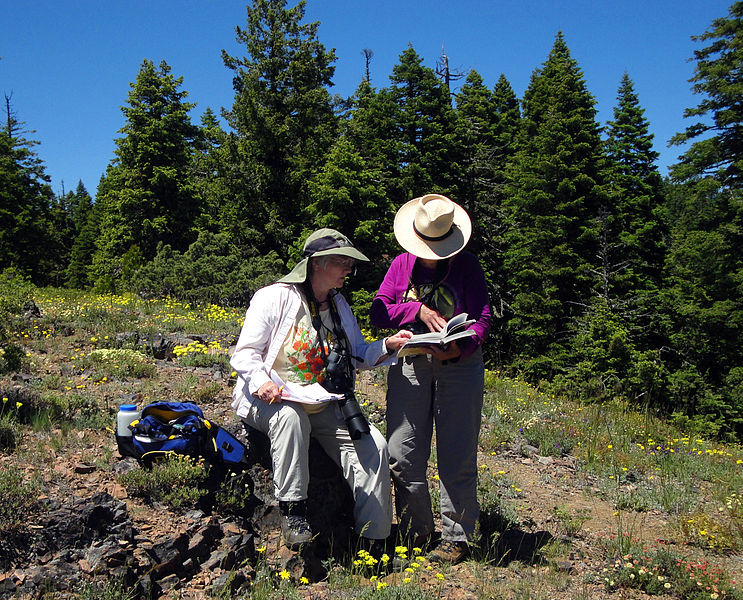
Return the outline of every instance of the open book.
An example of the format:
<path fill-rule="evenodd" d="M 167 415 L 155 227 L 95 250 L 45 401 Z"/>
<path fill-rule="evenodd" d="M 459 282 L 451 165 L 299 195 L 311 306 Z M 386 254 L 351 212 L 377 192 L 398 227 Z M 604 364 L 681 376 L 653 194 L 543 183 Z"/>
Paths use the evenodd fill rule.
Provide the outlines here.
<path fill-rule="evenodd" d="M 444 328 L 438 332 L 431 332 L 414 335 L 404 343 L 398 352 L 398 357 L 423 353 L 426 346 L 439 346 L 443 348 L 445 345 L 455 340 L 475 335 L 475 331 L 466 327 L 475 322 L 475 319 L 468 319 L 467 313 L 460 313 L 449 320 Z"/>

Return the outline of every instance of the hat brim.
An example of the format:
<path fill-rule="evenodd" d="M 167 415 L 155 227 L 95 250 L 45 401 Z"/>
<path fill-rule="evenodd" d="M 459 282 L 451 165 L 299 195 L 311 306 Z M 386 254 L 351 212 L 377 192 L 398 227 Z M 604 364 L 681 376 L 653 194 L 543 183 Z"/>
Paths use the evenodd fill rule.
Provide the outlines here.
<path fill-rule="evenodd" d="M 310 257 L 305 257 L 293 268 L 291 272 L 276 281 L 283 283 L 303 283 L 307 280 L 308 272 L 307 267 L 310 258 L 315 258 L 320 256 L 337 255 L 350 257 L 358 261 L 369 262 L 369 259 L 362 253 L 355 248 L 351 247 L 341 247 L 337 248 L 333 248 L 316 252 Z"/>
<path fill-rule="evenodd" d="M 399 244 L 408 252 L 419 258 L 439 260 L 451 257 L 460 252 L 466 245 L 471 237 L 472 227 L 470 219 L 466 211 L 454 202 L 453 232 L 444 239 L 439 241 L 424 240 L 416 233 L 414 227 L 415 212 L 420 198 L 416 198 L 403 205 L 398 211 L 394 220 L 394 234 Z"/>

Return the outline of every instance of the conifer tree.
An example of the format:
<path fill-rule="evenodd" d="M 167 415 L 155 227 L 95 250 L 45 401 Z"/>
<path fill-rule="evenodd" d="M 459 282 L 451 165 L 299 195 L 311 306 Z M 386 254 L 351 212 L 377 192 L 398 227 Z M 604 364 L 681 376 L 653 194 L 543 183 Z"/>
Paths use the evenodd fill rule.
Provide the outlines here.
<path fill-rule="evenodd" d="M 711 27 L 702 35 L 691 37 L 695 41 L 708 42 L 708 46 L 694 52 L 696 63 L 694 75 L 690 80 L 694 92 L 703 96 L 698 105 L 685 111 L 686 118 L 708 117 L 707 121 L 700 119 L 672 138 L 671 143 L 676 145 L 697 140 L 680 158 L 680 162 L 672 168 L 672 177 L 679 182 L 713 175 L 722 185 L 739 188 L 743 174 L 743 107 L 740 100 L 743 95 L 743 74 L 740 66 L 743 62 L 743 2 L 737 1 L 730 6 L 728 16 L 714 20 Z"/>
<path fill-rule="evenodd" d="M 492 92 L 485 86 L 479 73 L 471 70 L 456 97 L 458 146 L 462 151 L 460 188 L 462 204 L 467 208 L 473 223 L 473 236 L 467 248 L 478 256 L 485 272 L 488 283 L 491 306 L 497 316 L 503 316 L 505 301 L 505 275 L 503 265 L 505 222 L 503 204 L 506 193 L 507 171 L 516 153 L 520 116 L 518 100 L 505 76 L 501 75 Z M 488 358 L 502 364 L 502 319 L 497 319 L 491 332 L 491 342 L 486 347 Z"/>
<path fill-rule="evenodd" d="M 602 295 L 617 314 L 630 319 L 638 326 L 640 315 L 649 316 L 657 312 L 658 293 L 665 256 L 666 232 L 664 224 L 662 182 L 656 164 L 658 153 L 652 150 L 653 135 L 649 133 L 649 126 L 629 75 L 625 72 L 620 83 L 613 121 L 608 122 L 606 146 L 609 159 L 608 177 L 610 190 L 606 209 L 602 214 L 603 225 L 600 238 L 600 256 L 602 260 L 599 271 L 602 281 Z"/>
<path fill-rule="evenodd" d="M 185 249 L 196 236 L 192 226 L 201 208 L 192 183 L 191 161 L 198 129 L 191 122 L 188 114 L 194 105 L 185 101 L 188 92 L 179 90 L 183 78 L 175 78 L 165 60 L 157 67 L 149 60 L 144 60 L 128 95 L 128 105 L 121 108 L 127 122 L 120 131 L 124 136 L 116 140 L 115 158 L 109 165 L 99 185 L 97 196 L 100 220 L 100 230 L 93 267 L 96 284 L 102 289 L 113 290 L 119 282 L 125 284 L 130 270 L 153 258 L 159 243 L 165 241 L 177 249 Z"/>
<path fill-rule="evenodd" d="M 474 70 L 469 73 L 456 98 L 456 132 L 458 143 L 462 150 L 462 157 L 458 174 L 460 179 L 459 186 L 462 204 L 468 211 L 473 221 L 475 242 L 480 238 L 478 230 L 482 224 L 478 208 L 484 208 L 492 203 L 492 195 L 494 190 L 497 167 L 495 163 L 495 142 L 493 132 L 493 122 L 495 118 L 492 93 L 484 84 L 482 77 Z"/>
<path fill-rule="evenodd" d="M 504 258 L 509 280 L 512 316 L 508 325 L 513 351 L 517 355 L 516 366 L 535 378 L 550 378 L 559 367 L 577 319 L 589 306 L 595 282 L 592 274 L 597 246 L 597 217 L 603 198 L 603 156 L 593 98 L 586 88 L 582 72 L 572 57 L 562 35 L 558 33 L 553 47 L 543 66 L 534 72 L 523 101 L 523 116 L 519 147 L 514 162 L 506 205 L 509 228 L 506 234 L 507 247 Z"/>
<path fill-rule="evenodd" d="M 228 181 L 231 204 L 225 207 L 225 217 L 222 226 L 245 251 L 265 253 L 274 250 L 286 261 L 291 246 L 303 227 L 301 207 L 307 204 L 307 182 L 322 166 L 336 135 L 337 122 L 328 88 L 332 84 L 334 52 L 326 50 L 317 37 L 318 22 L 303 24 L 306 3 L 302 0 L 293 8 L 286 8 L 286 0 L 255 0 L 247 7 L 247 27 L 236 27 L 237 40 L 245 46 L 246 57 L 231 56 L 223 50 L 224 64 L 233 71 L 234 104 L 225 115 L 235 135 L 226 148 L 231 174 Z"/>
<path fill-rule="evenodd" d="M 86 288 L 91 284 L 89 272 L 95 247 L 95 241 L 98 237 L 97 216 L 96 207 L 86 189 L 80 180 L 70 204 L 70 212 L 74 228 L 75 234 L 69 254 L 69 261 L 64 273 L 66 286 L 74 288 Z"/>
<path fill-rule="evenodd" d="M 32 148 L 39 143 L 24 136 L 34 132 L 24 131 L 23 125 L 16 117 L 11 105 L 10 97 L 6 96 L 5 101 L 6 120 L 0 130 L 0 215 L 0 271 L 12 267 L 38 284 L 49 283 L 55 266 L 51 220 L 51 204 L 54 196 L 43 163 Z"/>
<path fill-rule="evenodd" d="M 403 186 L 401 190 L 403 198 L 396 198 L 398 205 L 405 200 L 431 192 L 440 193 L 451 196 L 453 200 L 458 200 L 460 196 L 454 175 L 459 169 L 461 157 L 455 137 L 455 115 L 450 103 L 448 89 L 438 80 L 434 71 L 422 64 L 422 58 L 410 47 L 403 52 L 390 77 L 389 99 L 398 107 L 394 132 L 398 142 L 400 173 Z"/>
<path fill-rule="evenodd" d="M 678 186 L 675 190 L 674 218 L 667 272 L 665 306 L 669 316 L 669 332 L 671 352 L 667 353 L 670 371 L 670 393 L 673 400 L 712 434 L 719 430 L 728 435 L 743 436 L 743 366 L 743 266 L 740 259 L 743 242 L 743 108 L 740 101 L 743 90 L 743 1 L 731 4 L 727 17 L 716 19 L 704 34 L 692 39 L 709 44 L 695 53 L 696 64 L 692 90 L 703 97 L 698 105 L 685 111 L 685 117 L 707 117 L 673 137 L 672 144 L 694 141 L 670 172 Z"/>
<path fill-rule="evenodd" d="M 216 233 L 220 228 L 223 207 L 227 205 L 228 187 L 225 182 L 229 179 L 227 169 L 229 162 L 225 151 L 227 140 L 227 135 L 222 128 L 215 113 L 208 107 L 201 118 L 201 124 L 197 138 L 193 158 L 193 178 L 198 197 L 202 199 L 202 210 L 197 219 L 197 227 L 199 231 L 209 230 Z"/>
<path fill-rule="evenodd" d="M 389 198 L 392 214 L 380 214 L 380 226 L 390 225 L 396 209 L 407 197 L 408 192 L 402 182 L 400 156 L 402 144 L 396 129 L 401 119 L 400 108 L 394 101 L 388 88 L 377 90 L 364 80 L 359 86 L 351 99 L 351 109 L 344 124 L 344 134 L 355 150 L 364 161 L 368 168 L 372 169 L 377 173 L 379 189 Z"/>

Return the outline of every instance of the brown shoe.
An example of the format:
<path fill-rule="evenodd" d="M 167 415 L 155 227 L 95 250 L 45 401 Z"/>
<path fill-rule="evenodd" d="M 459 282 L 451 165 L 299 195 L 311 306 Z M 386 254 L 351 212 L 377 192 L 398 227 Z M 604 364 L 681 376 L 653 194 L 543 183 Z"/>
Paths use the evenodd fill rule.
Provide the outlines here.
<path fill-rule="evenodd" d="M 465 560 L 470 554 L 468 543 L 463 541 L 443 540 L 427 557 L 431 563 L 438 564 L 447 563 L 453 565 L 457 564 Z"/>

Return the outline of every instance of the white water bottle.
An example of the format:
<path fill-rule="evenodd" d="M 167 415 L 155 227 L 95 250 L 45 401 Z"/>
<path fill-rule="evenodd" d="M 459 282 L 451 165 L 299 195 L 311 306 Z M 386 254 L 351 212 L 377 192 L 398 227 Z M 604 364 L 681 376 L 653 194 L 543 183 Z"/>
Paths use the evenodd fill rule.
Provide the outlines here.
<path fill-rule="evenodd" d="M 116 434 L 120 437 L 131 437 L 132 433 L 128 426 L 134 421 L 140 418 L 141 412 L 137 409 L 137 405 L 133 404 L 125 404 L 120 406 L 117 416 L 117 425 Z"/>

